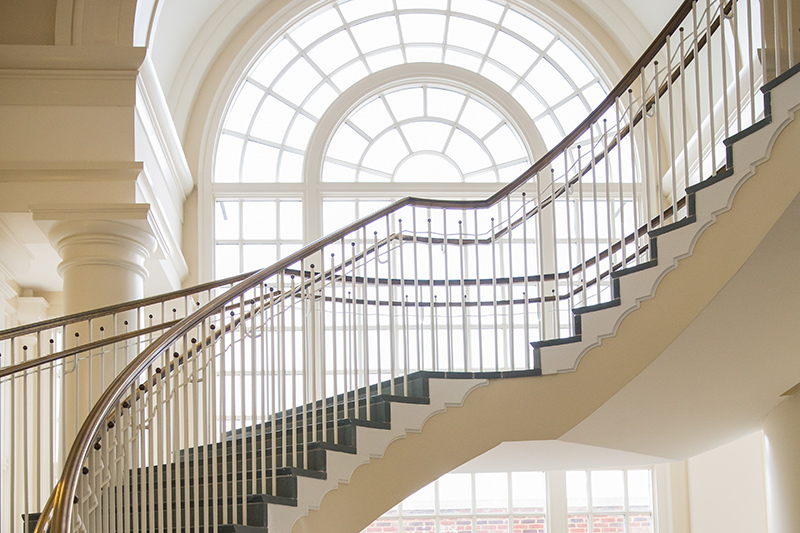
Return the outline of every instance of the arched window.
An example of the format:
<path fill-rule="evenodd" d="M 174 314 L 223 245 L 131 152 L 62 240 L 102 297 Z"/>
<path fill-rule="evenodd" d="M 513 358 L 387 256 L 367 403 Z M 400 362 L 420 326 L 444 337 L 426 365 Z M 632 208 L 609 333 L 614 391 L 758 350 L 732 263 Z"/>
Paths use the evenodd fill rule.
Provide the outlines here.
<path fill-rule="evenodd" d="M 350 0 L 324 3 L 277 34 L 239 82 L 229 102 L 218 134 L 213 171 L 215 274 L 216 278 L 260 267 L 333 230 L 351 217 L 362 216 L 390 201 L 408 195 L 484 199 L 497 189 L 497 183 L 511 181 L 576 125 L 606 94 L 604 83 L 575 45 L 519 3 L 482 0 Z"/>

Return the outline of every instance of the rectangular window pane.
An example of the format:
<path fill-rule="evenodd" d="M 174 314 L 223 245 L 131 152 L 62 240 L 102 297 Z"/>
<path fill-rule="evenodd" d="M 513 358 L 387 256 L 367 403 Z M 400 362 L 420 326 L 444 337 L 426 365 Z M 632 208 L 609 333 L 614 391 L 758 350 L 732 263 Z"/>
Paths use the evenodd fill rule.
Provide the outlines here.
<path fill-rule="evenodd" d="M 408 520 L 404 520 L 402 531 L 405 533 L 433 533 L 435 530 L 435 518 L 415 518 Z"/>
<path fill-rule="evenodd" d="M 625 533 L 625 515 L 593 515 L 593 531 L 596 533 Z"/>
<path fill-rule="evenodd" d="M 623 471 L 617 470 L 615 471 L 594 471 L 591 475 L 592 507 L 594 511 L 601 511 L 624 510 L 624 484 Z"/>
<path fill-rule="evenodd" d="M 476 527 L 475 531 L 483 531 L 488 532 L 490 531 L 495 533 L 508 531 L 508 517 L 480 517 L 476 519 Z"/>
<path fill-rule="evenodd" d="M 435 510 L 435 484 L 431 483 L 418 491 L 404 500 L 402 504 L 403 514 L 407 515 L 420 514 L 433 514 Z"/>
<path fill-rule="evenodd" d="M 566 475 L 567 486 L 568 512 L 581 511 L 588 511 L 587 476 L 586 471 L 568 471 Z"/>
<path fill-rule="evenodd" d="M 275 263 L 277 259 L 277 245 L 273 244 L 245 244 L 243 248 L 243 271 L 247 272 L 267 267 Z"/>
<path fill-rule="evenodd" d="M 279 203 L 280 239 L 290 239 L 303 240 L 303 222 L 302 203 L 299 201 L 289 201 L 281 200 Z"/>
<path fill-rule="evenodd" d="M 439 492 L 440 512 L 443 514 L 466 514 L 472 512 L 472 482 L 470 474 L 448 474 L 439 479 Z"/>
<path fill-rule="evenodd" d="M 652 516 L 649 514 L 633 514 L 629 516 L 629 524 L 628 533 L 653 533 L 652 520 Z"/>
<path fill-rule="evenodd" d="M 512 522 L 513 526 L 512 533 L 535 533 L 544 532 L 546 529 L 546 516 L 515 516 Z"/>
<path fill-rule="evenodd" d="M 513 512 L 532 512 L 541 513 L 545 512 L 546 504 L 546 493 L 545 476 L 544 472 L 512 472 L 512 478 Z"/>
<path fill-rule="evenodd" d="M 240 273 L 239 254 L 239 249 L 238 245 L 232 244 L 217 244 L 215 247 L 215 274 L 218 279 L 229 277 Z"/>
<path fill-rule="evenodd" d="M 630 470 L 628 473 L 628 503 L 630 511 L 648 511 L 652 509 L 651 470 Z"/>
<path fill-rule="evenodd" d="M 471 517 L 442 517 L 439 521 L 439 532 L 473 532 L 473 522 Z"/>
<path fill-rule="evenodd" d="M 589 524 L 587 515 L 570 515 L 568 518 L 568 533 L 589 533 Z"/>
<path fill-rule="evenodd" d="M 508 511 L 508 474 L 503 472 L 501 473 L 479 473 L 475 475 L 476 493 L 476 513 L 502 513 Z"/>
<path fill-rule="evenodd" d="M 239 240 L 239 200 L 233 201 L 218 201 L 216 204 L 214 224 L 215 224 L 215 240 Z"/>
<path fill-rule="evenodd" d="M 242 201 L 243 227 L 243 235 L 245 239 L 275 239 L 277 235 L 276 226 L 276 206 L 274 201 Z"/>

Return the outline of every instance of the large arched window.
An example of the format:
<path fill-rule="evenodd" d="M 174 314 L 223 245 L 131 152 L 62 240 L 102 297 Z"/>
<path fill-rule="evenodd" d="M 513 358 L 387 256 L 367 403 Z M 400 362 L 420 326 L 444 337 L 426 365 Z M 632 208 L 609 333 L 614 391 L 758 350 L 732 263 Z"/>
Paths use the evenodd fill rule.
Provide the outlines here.
<path fill-rule="evenodd" d="M 239 82 L 225 111 L 216 145 L 213 172 L 215 276 L 219 277 L 260 267 L 333 230 L 350 216 L 361 216 L 387 202 L 408 195 L 482 199 L 497 190 L 497 183 L 511 181 L 576 125 L 606 94 L 604 84 L 595 69 L 571 42 L 521 4 L 484 0 L 350 0 L 324 3 L 275 36 Z"/>

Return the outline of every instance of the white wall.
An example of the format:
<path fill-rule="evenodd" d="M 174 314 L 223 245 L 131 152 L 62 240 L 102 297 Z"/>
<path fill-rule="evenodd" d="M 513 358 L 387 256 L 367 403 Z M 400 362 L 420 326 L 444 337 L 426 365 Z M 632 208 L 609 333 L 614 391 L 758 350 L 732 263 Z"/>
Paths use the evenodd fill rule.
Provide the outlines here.
<path fill-rule="evenodd" d="M 767 533 L 764 469 L 763 433 L 759 431 L 743 438 L 692 458 L 688 460 L 689 507 L 691 533 Z"/>

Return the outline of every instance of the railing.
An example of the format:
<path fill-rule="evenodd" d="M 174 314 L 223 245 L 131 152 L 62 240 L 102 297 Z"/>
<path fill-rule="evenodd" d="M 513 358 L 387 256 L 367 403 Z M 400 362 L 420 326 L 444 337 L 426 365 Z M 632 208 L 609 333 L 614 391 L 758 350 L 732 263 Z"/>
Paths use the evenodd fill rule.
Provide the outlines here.
<path fill-rule="evenodd" d="M 23 526 L 20 518 L 41 510 L 61 473 L 61 466 L 84 419 L 104 390 L 135 355 L 166 330 L 235 284 L 247 278 L 250 274 L 246 274 L 161 295 L 0 331 L 0 418 L 3 430 L 0 440 L 0 457 L 6 466 L 7 475 L 0 478 L 0 531 L 18 531 Z"/>
<path fill-rule="evenodd" d="M 712 176 L 725 164 L 723 140 L 753 124 L 762 113 L 757 92 L 764 78 L 759 58 L 774 52 L 776 73 L 786 70 L 779 46 L 764 45 L 762 35 L 778 35 L 772 42 L 794 44 L 779 16 L 767 17 L 761 13 L 785 10 L 789 3 L 687 1 L 630 71 L 586 120 L 519 178 L 485 201 L 469 202 L 407 198 L 322 239 L 254 275 L 179 322 L 145 348 L 105 390 L 82 427 L 36 531 L 191 530 L 242 519 L 236 505 L 256 495 L 278 495 L 278 477 L 284 467 L 309 468 L 310 442 L 339 443 L 340 419 L 371 416 L 372 393 L 409 394 L 409 376 L 418 370 L 459 372 L 539 369 L 529 342 L 573 336 L 572 310 L 611 299 L 610 272 L 650 260 L 649 231 L 686 217 L 685 187 Z"/>

